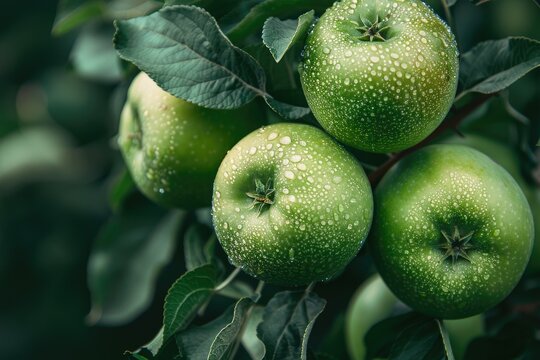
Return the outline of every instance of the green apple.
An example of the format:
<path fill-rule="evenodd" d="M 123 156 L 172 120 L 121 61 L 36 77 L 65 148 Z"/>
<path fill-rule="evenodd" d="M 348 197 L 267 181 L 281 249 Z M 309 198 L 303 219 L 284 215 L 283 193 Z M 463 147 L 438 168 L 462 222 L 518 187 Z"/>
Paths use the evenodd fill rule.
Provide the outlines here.
<path fill-rule="evenodd" d="M 336 3 L 323 14 L 307 38 L 300 71 L 302 85 L 309 105 L 315 117 L 325 129 L 343 143 L 362 150 L 374 152 L 393 152 L 407 148 L 421 141 L 441 123 L 453 102 L 458 80 L 458 53 L 454 37 L 447 25 L 422 1 L 376 0 L 366 1 L 344 0 Z"/>
<path fill-rule="evenodd" d="M 235 110 L 220 110 L 206 109 L 177 98 L 164 91 L 150 78 L 141 72 L 134 80 L 130 87 L 127 101 L 122 113 L 119 134 L 119 144 L 127 166 L 140 190 L 148 197 L 161 205 L 182 208 L 196 208 L 210 206 L 212 193 L 212 184 L 219 165 L 229 149 L 241 138 L 261 125 L 261 115 L 256 106 L 251 105 Z"/>
<path fill-rule="evenodd" d="M 230 151 L 221 164 L 215 179 L 213 201 L 213 221 L 217 236 L 231 262 L 253 276 L 273 284 L 296 286 L 329 279 L 339 274 L 360 249 L 370 229 L 373 207 L 371 187 L 360 164 L 336 142 L 319 129 L 306 125 L 282 123 L 262 128 L 246 136 Z"/>
<path fill-rule="evenodd" d="M 527 265 L 533 244 L 534 226 L 531 211 L 524 195 L 516 182 L 505 170 L 483 154 L 469 147 L 457 145 L 434 145 L 422 149 L 403 159 L 386 174 L 375 192 L 375 215 L 370 247 L 378 270 L 388 286 L 399 299 L 414 309 L 434 317 L 454 319 L 468 317 L 485 311 L 503 300 L 517 284 Z"/>
<path fill-rule="evenodd" d="M 345 328 L 347 347 L 351 358 L 355 360 L 362 360 L 366 359 L 366 350 L 365 337 L 372 326 L 385 319 L 390 317 L 400 302 L 385 284 L 379 274 L 374 274 L 356 291 L 349 304 L 346 317 L 346 328 Z M 468 345 L 475 338 L 484 335 L 484 327 L 482 315 L 476 315 L 468 318 L 456 320 L 445 320 L 444 323 L 448 331 L 453 353 L 456 359 L 463 359 Z"/>

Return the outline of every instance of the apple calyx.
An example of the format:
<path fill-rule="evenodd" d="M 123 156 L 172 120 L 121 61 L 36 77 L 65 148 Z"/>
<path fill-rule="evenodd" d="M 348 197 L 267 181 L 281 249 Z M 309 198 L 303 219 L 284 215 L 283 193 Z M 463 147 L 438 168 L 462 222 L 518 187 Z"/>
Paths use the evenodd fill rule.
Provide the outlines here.
<path fill-rule="evenodd" d="M 272 186 L 272 179 L 269 178 L 264 184 L 260 179 L 256 178 L 255 181 L 255 192 L 246 192 L 247 196 L 252 199 L 252 204 L 251 202 L 250 209 L 257 208 L 258 214 L 259 216 L 266 205 L 270 206 L 275 202 L 273 201 L 275 190 Z"/>
<path fill-rule="evenodd" d="M 467 252 L 475 247 L 469 243 L 474 233 L 475 232 L 471 232 L 463 236 L 461 236 L 460 232 L 457 226 L 455 226 L 454 231 L 452 235 L 447 234 L 444 230 L 440 230 L 443 236 L 444 242 L 438 246 L 444 251 L 444 256 L 442 262 L 449 258 L 450 258 L 453 265 L 458 259 L 462 258 L 470 262 L 472 262 Z"/>
<path fill-rule="evenodd" d="M 361 33 L 359 39 L 364 41 L 369 40 L 370 42 L 377 41 L 383 41 L 383 42 L 387 40 L 386 35 L 387 30 L 390 28 L 388 21 L 390 16 L 388 15 L 381 19 L 377 13 L 376 18 L 373 22 L 367 18 L 360 18 L 362 25 L 358 24 L 357 30 Z"/>

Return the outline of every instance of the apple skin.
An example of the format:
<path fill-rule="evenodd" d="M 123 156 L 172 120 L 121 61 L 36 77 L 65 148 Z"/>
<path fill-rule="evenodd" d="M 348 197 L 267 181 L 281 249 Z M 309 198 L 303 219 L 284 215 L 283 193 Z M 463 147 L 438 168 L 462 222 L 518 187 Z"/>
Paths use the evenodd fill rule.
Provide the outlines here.
<path fill-rule="evenodd" d="M 444 140 L 445 143 L 466 145 L 481 151 L 508 171 L 513 177 L 521 188 L 527 199 L 531 208 L 535 225 L 535 237 L 534 244 L 530 260 L 526 270 L 527 273 L 536 274 L 540 273 L 540 187 L 536 186 L 528 182 L 521 173 L 519 165 L 520 159 L 515 149 L 489 138 L 474 134 L 465 132 L 463 137 L 457 136 Z"/>
<path fill-rule="evenodd" d="M 147 75 L 141 72 L 133 81 L 129 89 L 127 102 L 122 111 L 118 142 L 128 168 L 139 189 L 149 198 L 162 206 L 190 209 L 210 206 L 214 177 L 221 162 L 230 148 L 245 135 L 262 125 L 261 113 L 254 103 L 235 110 L 217 110 L 202 108 L 175 97 L 163 90 Z"/>
<path fill-rule="evenodd" d="M 458 82 L 458 52 L 454 37 L 447 25 L 426 5 L 420 1 L 375 0 L 365 1 L 344 0 L 336 3 L 323 14 L 307 38 L 300 69 L 301 81 L 309 106 L 322 127 L 341 142 L 361 150 L 373 152 L 395 152 L 412 146 L 427 137 L 443 120 L 453 102 Z M 382 18 L 391 13 L 387 24 L 386 41 L 361 40 L 357 24 L 363 24 L 361 19 L 367 18 L 374 22 L 376 13 Z"/>
<path fill-rule="evenodd" d="M 364 341 L 366 335 L 372 326 L 385 319 L 390 317 L 398 305 L 404 306 L 389 289 L 381 278 L 379 274 L 374 274 L 363 283 L 352 297 L 347 310 L 345 330 L 347 347 L 350 355 L 353 360 L 366 360 L 366 345 Z M 471 341 L 477 337 L 481 336 L 485 333 L 483 319 L 483 315 L 476 315 L 471 317 L 457 320 L 443 320 L 448 331 L 454 356 L 458 360 L 464 359 L 465 354 L 467 347 Z"/>
<path fill-rule="evenodd" d="M 305 285 L 315 281 L 325 281 L 337 276 L 357 253 L 363 244 L 371 225 L 373 210 L 373 202 L 371 188 L 363 169 L 353 156 L 321 130 L 308 125 L 281 123 L 262 128 L 245 137 L 227 154 L 218 171 L 214 186 L 213 209 L 213 222 L 218 239 L 233 265 L 240 267 L 249 274 L 268 283 L 289 286 Z M 255 183 L 257 179 L 264 184 L 269 183 L 272 190 L 272 204 L 253 206 L 253 198 L 247 195 L 256 191 Z"/>
<path fill-rule="evenodd" d="M 375 216 L 369 244 L 377 269 L 391 290 L 399 299 L 412 308 L 431 316 L 446 319 L 458 319 L 484 312 L 504 299 L 519 281 L 529 260 L 533 243 L 534 229 L 532 214 L 526 199 L 518 185 L 508 173 L 488 157 L 469 147 L 457 145 L 432 145 L 417 151 L 403 159 L 386 174 L 375 192 Z M 457 227 L 461 236 L 472 234 L 465 253 L 468 258 L 459 256 L 453 261 L 445 256 L 445 234 L 452 234 Z"/>

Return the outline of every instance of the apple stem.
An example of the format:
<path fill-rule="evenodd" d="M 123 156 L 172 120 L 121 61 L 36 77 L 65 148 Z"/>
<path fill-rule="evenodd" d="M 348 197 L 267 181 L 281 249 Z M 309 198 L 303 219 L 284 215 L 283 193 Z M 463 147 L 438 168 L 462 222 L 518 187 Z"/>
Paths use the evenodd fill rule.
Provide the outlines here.
<path fill-rule="evenodd" d="M 450 129 L 456 129 L 463 120 L 492 97 L 498 93 L 493 93 L 491 94 L 482 94 L 473 101 L 459 110 L 451 117 L 444 121 L 425 139 L 416 145 L 393 155 L 384 163 L 369 174 L 368 179 L 374 188 L 386 173 L 393 165 L 406 156 L 426 146 L 445 132 Z"/>
<path fill-rule="evenodd" d="M 235 278 L 239 273 L 241 269 L 238 267 L 233 271 L 232 271 L 230 275 L 220 284 L 214 289 L 214 292 L 218 292 L 222 290 L 230 284 Z"/>

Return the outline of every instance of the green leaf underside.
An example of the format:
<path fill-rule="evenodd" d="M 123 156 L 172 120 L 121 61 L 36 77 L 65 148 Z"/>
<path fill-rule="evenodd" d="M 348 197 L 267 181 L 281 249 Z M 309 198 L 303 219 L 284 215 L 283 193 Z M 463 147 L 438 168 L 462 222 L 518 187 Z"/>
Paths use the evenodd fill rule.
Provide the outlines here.
<path fill-rule="evenodd" d="M 267 46 L 277 63 L 282 59 L 286 52 L 297 42 L 305 36 L 310 26 L 314 19 L 314 11 L 312 10 L 303 14 L 296 20 L 283 20 L 273 17 L 267 19 L 264 24 L 262 34 L 263 43 Z"/>
<path fill-rule="evenodd" d="M 504 39 L 487 41 L 480 43 L 470 50 L 462 55 L 460 65 L 460 80 L 461 92 L 456 98 L 460 98 L 467 93 L 471 92 L 475 92 L 487 94 L 498 92 L 506 88 L 526 74 L 540 65 L 540 42 L 535 40 L 523 37 L 510 37 Z"/>
<path fill-rule="evenodd" d="M 277 359 L 281 360 L 306 359 L 306 354 L 308 339 L 312 328 L 316 319 L 324 309 L 326 302 L 314 293 L 301 291 L 287 291 L 278 293 L 270 300 L 265 308 L 262 321 L 257 328 L 257 335 L 265 345 L 266 351 L 264 359 Z"/>
<path fill-rule="evenodd" d="M 420 360 L 443 359 L 449 354 L 449 359 L 452 359 L 450 349 L 447 354 L 440 329 L 436 319 L 414 312 L 401 315 L 383 320 L 372 327 L 367 334 L 365 340 L 367 347 L 367 359 L 381 358 L 396 359 L 416 359 Z"/>
<path fill-rule="evenodd" d="M 92 299 L 92 309 L 88 317 L 88 322 L 112 325 L 126 323 L 142 312 L 150 303 L 156 278 L 160 270 L 171 258 L 175 244 L 175 236 L 185 213 L 175 211 L 164 217 L 164 211 L 155 207 L 132 210 L 113 216 L 98 238 L 90 256 L 88 268 L 88 281 Z"/>
<path fill-rule="evenodd" d="M 265 76 L 263 70 L 252 57 L 232 44 L 220 30 L 214 18 L 203 9 L 191 6 L 168 6 L 147 16 L 115 22 L 117 30 L 114 39 L 115 47 L 122 58 L 132 62 L 145 72 L 165 90 L 178 97 L 207 108 L 222 109 L 233 109 L 249 103 L 256 95 L 265 95 Z"/>
<path fill-rule="evenodd" d="M 239 340 L 238 337 L 245 321 L 250 308 L 255 302 L 250 298 L 242 298 L 229 308 L 220 316 L 209 323 L 180 332 L 175 337 L 179 352 L 182 359 L 191 360 L 210 360 L 227 359 L 231 351 Z"/>
<path fill-rule="evenodd" d="M 299 119 L 309 114 L 311 110 L 305 107 L 296 106 L 281 102 L 270 96 L 265 96 L 264 99 L 268 106 L 274 111 L 282 117 L 287 120 L 294 120 Z"/>
<path fill-rule="evenodd" d="M 217 269 L 212 265 L 208 264 L 195 269 L 184 274 L 171 286 L 165 300 L 164 311 L 164 343 L 177 332 L 185 329 L 194 317 L 201 306 L 210 299 L 219 280 L 219 275 Z"/>

